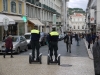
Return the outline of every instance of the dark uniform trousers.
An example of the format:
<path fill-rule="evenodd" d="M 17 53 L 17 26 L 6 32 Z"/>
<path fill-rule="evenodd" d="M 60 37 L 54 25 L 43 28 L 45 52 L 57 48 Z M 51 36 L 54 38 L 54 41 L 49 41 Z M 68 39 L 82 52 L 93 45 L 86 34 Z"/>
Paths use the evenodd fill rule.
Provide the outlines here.
<path fill-rule="evenodd" d="M 35 48 L 37 52 L 37 59 L 39 55 L 39 47 L 40 49 L 39 41 L 31 41 L 32 53 L 33 58 L 35 58 Z"/>
<path fill-rule="evenodd" d="M 55 58 L 57 58 L 58 53 L 57 55 L 58 46 L 58 42 L 50 42 L 50 54 L 51 58 L 53 55 L 53 50 L 54 52 Z"/>

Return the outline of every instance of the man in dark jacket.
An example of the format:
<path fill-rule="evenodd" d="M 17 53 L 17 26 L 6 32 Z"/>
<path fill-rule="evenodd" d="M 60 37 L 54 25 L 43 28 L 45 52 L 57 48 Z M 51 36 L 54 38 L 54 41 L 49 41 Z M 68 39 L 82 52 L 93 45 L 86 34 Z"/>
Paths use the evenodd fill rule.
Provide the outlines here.
<path fill-rule="evenodd" d="M 96 37 L 97 37 L 95 33 L 92 34 L 92 38 L 93 44 L 94 44 Z"/>
<path fill-rule="evenodd" d="M 4 55 L 4 59 L 5 57 L 5 56 L 10 50 L 11 52 L 11 58 L 13 58 L 13 57 L 12 53 L 13 55 L 12 51 L 13 45 L 12 41 L 12 37 L 13 36 L 9 35 L 5 42 L 5 45 L 6 49 Z"/>
<path fill-rule="evenodd" d="M 33 27 L 35 28 L 31 30 L 31 41 L 32 53 L 32 58 L 34 61 L 35 55 L 35 48 L 37 52 L 37 56 L 36 60 L 39 61 L 39 52 L 40 44 L 39 46 L 40 33 L 38 29 L 37 31 L 37 27 Z"/>
<path fill-rule="evenodd" d="M 79 34 L 75 34 L 75 39 L 77 42 L 77 46 L 79 46 L 79 38 L 80 40 Z"/>
<path fill-rule="evenodd" d="M 87 36 L 88 48 L 89 49 L 90 49 L 90 45 L 92 42 L 92 37 L 90 32 Z"/>
<path fill-rule="evenodd" d="M 66 39 L 65 44 L 66 42 L 67 51 L 68 53 L 68 49 L 71 54 L 71 50 L 72 38 L 71 32 L 68 32 L 68 36 L 67 34 L 64 38 L 65 41 Z"/>

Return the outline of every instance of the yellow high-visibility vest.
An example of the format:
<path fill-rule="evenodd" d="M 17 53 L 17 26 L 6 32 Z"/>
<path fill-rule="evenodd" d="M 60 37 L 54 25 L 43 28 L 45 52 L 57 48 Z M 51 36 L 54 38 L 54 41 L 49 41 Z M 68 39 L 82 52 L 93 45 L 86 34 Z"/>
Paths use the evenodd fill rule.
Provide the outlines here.
<path fill-rule="evenodd" d="M 58 32 L 54 31 L 53 31 L 49 34 L 52 36 L 58 36 L 60 34 Z"/>
<path fill-rule="evenodd" d="M 39 30 L 37 30 L 33 29 L 32 31 L 31 29 L 31 33 L 35 33 L 39 34 Z"/>

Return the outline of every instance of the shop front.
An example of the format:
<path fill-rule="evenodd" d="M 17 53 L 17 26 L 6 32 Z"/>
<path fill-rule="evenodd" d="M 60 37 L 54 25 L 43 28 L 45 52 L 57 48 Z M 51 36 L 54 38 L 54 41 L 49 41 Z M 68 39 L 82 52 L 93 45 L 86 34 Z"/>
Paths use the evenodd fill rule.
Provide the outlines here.
<path fill-rule="evenodd" d="M 9 25 L 8 31 L 12 34 L 10 35 L 24 35 L 25 33 L 26 31 L 27 33 L 27 29 L 24 28 L 28 28 L 26 26 L 27 23 L 23 21 L 22 17 L 18 16 L 10 15 L 6 15 L 11 18 L 15 21 L 15 25 Z"/>
<path fill-rule="evenodd" d="M 34 26 L 37 26 L 38 30 L 40 30 L 40 32 L 43 32 L 43 28 L 44 24 L 41 23 L 38 19 L 34 18 L 35 19 L 29 19 L 28 24 L 28 32 L 32 31 L 30 30 L 34 28 Z"/>
<path fill-rule="evenodd" d="M 14 25 L 15 23 L 15 21 L 11 18 L 3 14 L 0 14 L 0 41 L 2 41 L 3 37 L 3 36 L 8 34 L 9 26 L 10 25 Z M 8 27 L 6 31 L 5 32 L 4 26 L 7 26 Z"/>

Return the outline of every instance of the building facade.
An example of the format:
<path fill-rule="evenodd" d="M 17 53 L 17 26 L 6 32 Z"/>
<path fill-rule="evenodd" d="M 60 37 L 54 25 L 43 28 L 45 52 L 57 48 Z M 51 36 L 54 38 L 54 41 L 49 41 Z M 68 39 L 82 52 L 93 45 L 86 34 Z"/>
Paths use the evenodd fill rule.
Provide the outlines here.
<path fill-rule="evenodd" d="M 0 14 L 6 15 L 9 18 L 13 19 L 16 22 L 13 24 L 9 24 L 8 27 L 8 32 L 11 32 L 12 35 L 24 35 L 26 33 L 31 31 L 32 28 L 33 30 L 34 26 L 37 26 L 40 31 L 41 32 L 45 32 L 47 33 L 51 31 L 53 26 L 55 26 L 60 33 L 61 31 L 61 10 L 62 0 L 0 0 Z M 0 35 L 3 35 L 1 36 L 0 37 L 0 39 L 2 39 L 4 32 L 5 34 L 4 26 L 2 26 L 4 25 L 0 26 Z M 24 23 L 23 17 L 26 17 L 27 21 L 25 22 Z M 55 20 L 53 20 L 54 18 L 53 18 L 54 16 L 52 15 L 57 15 L 55 16 Z M 55 21 L 55 25 L 54 23 Z"/>
<path fill-rule="evenodd" d="M 26 29 L 25 27 L 27 27 L 25 25 L 27 24 L 23 21 L 22 16 L 25 15 L 25 11 L 23 10 L 25 6 L 25 1 L 21 0 L 0 0 L 0 13 L 3 17 L 4 14 L 7 18 L 8 16 L 9 21 L 10 19 L 10 18 L 14 20 L 16 22 L 13 24 L 9 24 L 8 26 L 8 30 L 6 31 L 11 33 L 11 35 L 21 35 L 25 33 Z M 3 23 L 0 27 L 0 39 L 1 41 L 3 36 L 5 33 L 4 26 Z M 1 18 L 3 18 L 2 16 Z M 3 22 L 2 20 L 1 22 Z"/>
<path fill-rule="evenodd" d="M 26 0 L 26 14 L 29 20 L 28 23 L 28 31 L 31 31 L 29 30 L 33 27 L 32 26 L 37 25 L 40 31 L 42 32 L 46 32 L 46 33 L 50 32 L 53 25 L 53 14 L 56 14 L 56 25 L 54 26 L 58 27 L 61 23 L 61 2 L 63 1 L 59 0 Z M 33 19 L 36 19 L 40 22 L 36 24 L 34 21 L 35 20 Z M 33 22 L 30 21 L 30 19 L 33 20 Z M 38 24 L 40 23 L 43 25 Z M 33 23 L 33 25 L 31 24 Z"/>
<path fill-rule="evenodd" d="M 80 13 L 74 13 L 74 14 L 69 16 L 69 31 L 72 31 L 74 33 L 85 33 L 85 26 L 86 28 L 85 19 L 85 15 L 84 15 Z"/>
<path fill-rule="evenodd" d="M 59 32 L 59 28 L 61 24 L 61 7 L 62 1 L 60 0 L 41 0 L 39 1 L 43 4 L 42 7 L 42 20 L 41 18 L 42 21 L 45 25 L 45 30 L 47 33 L 51 31 L 52 27 L 55 26 Z M 55 21 L 56 23 L 55 25 L 54 23 L 53 17 L 55 17 L 52 15 L 56 14 L 55 18 L 56 17 Z"/>
<path fill-rule="evenodd" d="M 100 0 L 89 0 L 88 3 L 86 11 L 86 23 L 89 29 L 89 32 L 96 32 L 100 31 Z"/>

